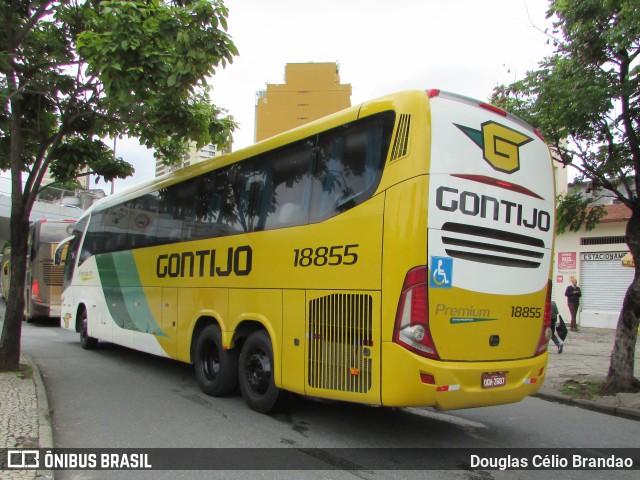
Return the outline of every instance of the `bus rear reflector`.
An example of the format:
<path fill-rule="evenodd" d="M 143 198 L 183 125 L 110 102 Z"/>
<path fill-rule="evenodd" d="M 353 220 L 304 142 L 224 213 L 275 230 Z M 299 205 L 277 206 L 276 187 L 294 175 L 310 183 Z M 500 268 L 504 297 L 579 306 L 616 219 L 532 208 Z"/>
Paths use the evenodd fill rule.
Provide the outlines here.
<path fill-rule="evenodd" d="M 428 313 L 428 290 L 427 283 L 428 273 L 426 265 L 410 270 L 406 275 L 397 311 L 393 340 L 396 343 L 419 355 L 430 358 L 439 359 L 438 353 L 430 333 Z"/>
<path fill-rule="evenodd" d="M 551 282 L 549 279 L 547 290 L 544 314 L 542 328 L 540 335 L 539 341 L 536 350 L 535 355 L 539 355 L 543 353 L 547 350 L 548 343 L 550 339 L 552 334 L 551 327 Z"/>
<path fill-rule="evenodd" d="M 420 377 L 422 382 L 426 384 L 436 385 L 435 384 L 435 379 L 433 375 L 424 373 L 420 373 Z"/>

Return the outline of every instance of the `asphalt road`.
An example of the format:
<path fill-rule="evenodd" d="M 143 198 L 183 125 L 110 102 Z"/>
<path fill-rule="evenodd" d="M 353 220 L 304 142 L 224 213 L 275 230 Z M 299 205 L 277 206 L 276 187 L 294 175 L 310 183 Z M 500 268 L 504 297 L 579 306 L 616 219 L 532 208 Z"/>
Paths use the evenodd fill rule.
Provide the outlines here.
<path fill-rule="evenodd" d="M 43 375 L 49 399 L 55 446 L 59 448 L 149 448 L 153 447 L 204 448 L 290 447 L 323 449 L 349 447 L 410 448 L 416 447 L 521 448 L 578 448 L 596 451 L 600 449 L 637 447 L 640 436 L 640 423 L 535 398 L 528 398 L 518 404 L 441 413 L 430 409 L 389 409 L 328 402 L 300 401 L 285 413 L 272 416 L 261 415 L 248 409 L 239 395 L 226 398 L 214 398 L 201 394 L 190 366 L 102 342 L 94 352 L 81 349 L 77 334 L 58 328 L 55 322 L 45 320 L 23 325 L 22 347 L 37 363 Z M 365 471 L 292 471 L 122 472 L 59 471 L 55 477 L 61 479 L 131 478 L 427 478 L 426 473 L 417 471 Z M 637 472 L 603 471 L 596 472 L 486 471 L 466 472 L 454 471 L 432 472 L 428 478 L 467 478 L 473 479 L 512 478 L 553 478 L 560 474 L 564 478 L 637 478 Z M 340 465 L 340 460 L 330 456 L 323 460 L 334 468 Z"/>

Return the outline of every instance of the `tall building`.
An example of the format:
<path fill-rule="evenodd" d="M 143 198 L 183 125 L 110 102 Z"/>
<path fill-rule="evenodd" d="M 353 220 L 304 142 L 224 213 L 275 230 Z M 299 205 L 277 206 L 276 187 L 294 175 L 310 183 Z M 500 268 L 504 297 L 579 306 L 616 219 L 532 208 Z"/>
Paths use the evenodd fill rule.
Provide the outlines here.
<path fill-rule="evenodd" d="M 156 160 L 156 169 L 155 176 L 157 177 L 175 170 L 194 164 L 210 159 L 223 152 L 218 152 L 215 145 L 209 144 L 198 150 L 196 149 L 195 144 L 191 144 L 189 152 L 185 157 L 181 164 L 168 166 L 163 164 L 160 160 Z"/>
<path fill-rule="evenodd" d="M 339 65 L 334 63 L 290 63 L 285 66 L 285 84 L 267 84 L 267 89 L 257 92 L 255 138 L 256 142 L 273 136 L 351 106 L 350 98 L 352 89 L 350 84 L 340 84 Z"/>

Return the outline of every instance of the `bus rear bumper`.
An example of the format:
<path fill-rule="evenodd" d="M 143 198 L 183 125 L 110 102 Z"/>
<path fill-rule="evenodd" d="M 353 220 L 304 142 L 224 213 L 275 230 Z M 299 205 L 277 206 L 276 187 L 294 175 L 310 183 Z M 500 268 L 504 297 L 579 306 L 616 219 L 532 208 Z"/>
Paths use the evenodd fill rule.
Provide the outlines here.
<path fill-rule="evenodd" d="M 382 347 L 382 404 L 386 406 L 429 406 L 441 410 L 450 410 L 504 404 L 518 402 L 527 396 L 535 394 L 540 388 L 545 376 L 548 357 L 547 353 L 531 358 L 507 361 L 465 362 L 437 361 L 421 357 L 391 342 L 383 342 Z M 483 387 L 483 373 L 504 373 L 505 382 L 502 386 Z M 429 383 L 433 379 L 434 384 Z"/>
<path fill-rule="evenodd" d="M 49 317 L 53 318 L 60 317 L 61 313 L 61 309 L 60 305 L 56 305 L 43 303 L 40 303 L 34 300 L 31 300 L 30 318 L 41 317 Z"/>

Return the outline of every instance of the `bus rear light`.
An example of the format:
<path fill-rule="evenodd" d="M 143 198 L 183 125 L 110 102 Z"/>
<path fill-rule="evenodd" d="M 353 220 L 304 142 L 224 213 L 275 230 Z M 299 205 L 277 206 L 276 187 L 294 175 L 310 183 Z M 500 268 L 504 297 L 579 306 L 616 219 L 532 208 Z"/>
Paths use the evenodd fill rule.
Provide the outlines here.
<path fill-rule="evenodd" d="M 508 113 L 504 110 L 500 108 L 487 103 L 480 103 L 479 106 L 485 109 L 497 114 L 506 117 Z"/>
<path fill-rule="evenodd" d="M 426 384 L 435 385 L 435 379 L 433 375 L 424 373 L 420 373 L 420 378 L 422 382 Z"/>
<path fill-rule="evenodd" d="M 41 300 L 39 289 L 39 283 L 37 279 L 32 280 L 31 291 L 31 295 L 32 299 L 37 300 Z"/>
<path fill-rule="evenodd" d="M 548 343 L 551 338 L 552 334 L 551 327 L 551 282 L 549 279 L 548 283 L 543 321 L 542 328 L 537 348 L 536 349 L 535 355 L 539 355 L 543 353 L 547 350 Z"/>
<path fill-rule="evenodd" d="M 500 180 L 482 175 L 468 174 L 452 174 L 451 176 L 468 180 L 505 189 L 532 197 L 538 199 L 543 200 L 543 198 L 530 190 L 520 185 Z"/>
<path fill-rule="evenodd" d="M 435 359 L 440 359 L 430 332 L 428 314 L 427 266 L 423 266 L 412 269 L 407 273 L 402 290 L 396 317 L 393 341 L 407 349 L 422 356 Z"/>

